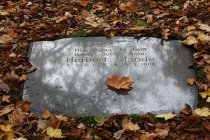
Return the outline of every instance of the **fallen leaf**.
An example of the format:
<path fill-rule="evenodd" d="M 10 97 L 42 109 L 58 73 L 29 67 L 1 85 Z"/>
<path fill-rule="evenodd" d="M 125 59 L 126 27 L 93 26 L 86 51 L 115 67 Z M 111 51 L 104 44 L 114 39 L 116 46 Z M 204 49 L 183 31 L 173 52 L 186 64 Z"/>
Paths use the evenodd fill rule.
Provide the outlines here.
<path fill-rule="evenodd" d="M 52 127 L 48 127 L 47 129 L 47 133 L 50 137 L 55 138 L 63 138 L 66 136 L 62 136 L 62 132 L 61 129 L 53 129 Z"/>
<path fill-rule="evenodd" d="M 199 27 L 200 29 L 205 31 L 210 32 L 210 26 L 206 24 L 198 23 L 197 25 L 201 26 Z"/>
<path fill-rule="evenodd" d="M 80 6 L 81 5 L 85 7 L 88 5 L 89 1 L 90 0 L 81 0 L 80 2 Z"/>
<path fill-rule="evenodd" d="M 152 0 L 149 4 L 150 9 L 151 8 L 153 8 L 157 7 L 157 2 L 153 1 Z"/>
<path fill-rule="evenodd" d="M 2 90 L 6 92 L 7 93 L 9 93 L 10 89 L 11 88 L 0 79 L 0 90 Z"/>
<path fill-rule="evenodd" d="M 0 36 L 0 43 L 4 44 L 8 43 L 12 41 L 12 39 L 9 35 L 3 34 L 4 35 Z"/>
<path fill-rule="evenodd" d="M 15 53 L 11 53 L 9 56 L 9 57 L 14 58 L 17 56 Z"/>
<path fill-rule="evenodd" d="M 129 121 L 127 117 L 125 117 L 122 123 L 123 130 L 124 129 L 134 131 L 140 130 L 140 128 L 138 124 L 134 124 L 130 119 Z"/>
<path fill-rule="evenodd" d="M 10 102 L 9 97 L 10 99 L 10 96 L 4 95 L 2 97 L 2 101 L 4 102 L 8 102 L 9 103 Z"/>
<path fill-rule="evenodd" d="M 20 137 L 19 138 L 13 139 L 11 140 L 28 140 L 26 138 Z"/>
<path fill-rule="evenodd" d="M 121 3 L 120 5 L 120 9 L 127 12 L 127 13 L 132 12 L 136 12 L 137 11 L 137 7 L 135 6 L 133 2 L 128 2 L 124 3 Z"/>
<path fill-rule="evenodd" d="M 65 122 L 68 121 L 68 118 L 62 115 L 57 115 L 55 116 L 58 120 L 63 121 Z"/>
<path fill-rule="evenodd" d="M 4 132 L 8 132 L 13 131 L 10 129 L 14 126 L 10 124 L 6 124 L 8 125 L 0 125 L 0 130 Z"/>
<path fill-rule="evenodd" d="M 107 78 L 106 83 L 109 87 L 111 87 L 115 89 L 122 89 L 126 90 L 131 89 L 131 87 L 134 83 L 130 81 L 129 82 L 129 77 L 121 77 L 117 75 L 112 75 L 111 77 Z"/>
<path fill-rule="evenodd" d="M 185 107 L 181 110 L 181 114 L 182 113 L 186 115 L 188 115 L 192 114 L 192 108 L 189 106 L 191 105 L 185 104 Z"/>
<path fill-rule="evenodd" d="M 74 16 L 69 12 L 65 12 L 64 16 L 67 17 L 71 18 L 72 17 Z"/>
<path fill-rule="evenodd" d="M 42 28 L 46 27 L 46 24 L 45 23 L 41 23 L 37 25 L 37 27 Z"/>
<path fill-rule="evenodd" d="M 17 101 L 15 107 L 16 109 L 19 108 L 23 110 L 25 112 L 29 112 L 30 110 L 30 104 L 32 104 L 28 101 Z"/>
<path fill-rule="evenodd" d="M 13 109 L 14 111 L 14 105 L 9 105 L 5 107 L 1 110 L 0 111 L 0 116 L 10 113 Z"/>
<path fill-rule="evenodd" d="M 118 23 L 121 23 L 123 21 L 120 19 L 116 19 L 118 20 L 115 20 L 111 23 L 113 27 Z"/>
<path fill-rule="evenodd" d="M 202 98 L 208 98 L 206 97 L 210 96 L 210 88 L 209 88 L 205 91 L 198 94 L 200 94 Z"/>
<path fill-rule="evenodd" d="M 197 29 L 192 25 L 193 26 L 187 26 L 187 29 L 186 27 L 187 31 L 189 31 Z"/>
<path fill-rule="evenodd" d="M 82 123 L 81 123 L 76 127 L 80 129 L 85 129 L 87 127 Z"/>
<path fill-rule="evenodd" d="M 205 107 L 201 108 L 196 108 L 198 109 L 194 110 L 194 113 L 200 116 L 204 116 L 205 117 L 210 116 L 210 112 L 209 108 Z"/>
<path fill-rule="evenodd" d="M 8 32 L 8 35 L 12 38 L 17 37 L 17 34 L 14 29 L 10 28 L 9 28 L 7 32 Z"/>
<path fill-rule="evenodd" d="M 47 129 L 48 127 L 48 120 L 43 120 L 39 119 L 37 122 L 37 128 L 43 130 Z"/>
<path fill-rule="evenodd" d="M 210 103 L 210 97 L 208 97 L 206 101 L 208 103 Z"/>
<path fill-rule="evenodd" d="M 123 130 L 120 130 L 116 132 L 115 132 L 113 137 L 118 140 L 119 139 L 120 139 L 122 135 L 125 131 L 125 129 L 121 129 Z"/>
<path fill-rule="evenodd" d="M 168 135 L 169 129 L 160 129 L 158 128 L 154 131 L 157 133 L 154 133 L 154 134 L 155 137 L 159 137 L 161 139 L 165 139 Z"/>
<path fill-rule="evenodd" d="M 13 140 L 15 138 L 15 134 L 14 133 L 10 131 L 11 132 L 7 132 L 7 140 Z"/>
<path fill-rule="evenodd" d="M 153 15 L 149 14 L 151 15 L 147 15 L 146 17 L 147 19 L 147 23 L 150 24 L 153 22 Z"/>
<path fill-rule="evenodd" d="M 154 139 L 154 135 L 153 134 L 145 133 L 146 134 L 141 134 L 139 138 L 139 140 L 153 140 Z"/>
<path fill-rule="evenodd" d="M 50 116 L 49 110 L 48 112 L 47 110 L 45 111 L 41 114 L 41 118 L 46 119 L 48 119 Z"/>
<path fill-rule="evenodd" d="M 172 9 L 177 11 L 181 8 L 180 7 L 176 5 L 172 7 Z"/>
<path fill-rule="evenodd" d="M 23 123 L 24 123 L 24 122 L 26 118 L 26 115 L 23 111 L 22 113 L 22 109 L 18 108 L 16 110 L 15 108 L 15 112 L 14 110 L 11 114 L 8 115 L 10 124 L 15 125 L 19 125 Z"/>
<path fill-rule="evenodd" d="M 187 45 L 192 45 L 196 43 L 197 41 L 198 40 L 194 37 L 192 36 L 188 36 L 190 37 L 186 37 L 188 38 L 184 40 L 183 39 L 182 44 Z"/>
<path fill-rule="evenodd" d="M 167 7 L 173 4 L 173 1 L 164 1 L 163 6 Z"/>
<path fill-rule="evenodd" d="M 193 78 L 188 78 L 187 81 L 188 84 L 193 85 L 195 81 Z"/>
<path fill-rule="evenodd" d="M 155 116 L 158 118 L 165 118 L 163 119 L 168 120 L 175 117 L 177 115 L 170 113 L 166 114 L 159 114 Z"/>
<path fill-rule="evenodd" d="M 28 75 L 26 74 L 22 74 L 19 78 L 20 81 L 26 81 L 28 79 Z"/>
<path fill-rule="evenodd" d="M 210 42 L 210 36 L 206 35 L 205 34 L 200 32 L 198 35 L 198 39 L 201 41 Z"/>
<path fill-rule="evenodd" d="M 134 31 L 140 31 L 145 29 L 145 27 L 143 26 L 136 26 L 129 28 L 129 30 Z"/>
<path fill-rule="evenodd" d="M 5 16 L 5 15 L 9 15 L 10 14 L 6 11 L 0 11 L 0 15 Z"/>
<path fill-rule="evenodd" d="M 171 30 L 167 29 L 163 29 L 161 33 L 162 34 L 162 38 L 166 40 L 167 40 L 170 33 L 168 32 Z"/>

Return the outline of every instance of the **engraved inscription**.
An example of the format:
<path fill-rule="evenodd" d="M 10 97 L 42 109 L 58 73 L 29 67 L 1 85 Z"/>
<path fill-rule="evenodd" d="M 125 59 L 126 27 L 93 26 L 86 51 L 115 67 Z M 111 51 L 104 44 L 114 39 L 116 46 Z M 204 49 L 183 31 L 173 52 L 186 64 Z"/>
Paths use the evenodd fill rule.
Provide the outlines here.
<path fill-rule="evenodd" d="M 117 52 L 115 49 L 115 51 L 111 48 L 88 48 L 88 49 L 77 47 L 79 48 L 74 48 L 70 55 L 67 58 L 66 56 L 66 61 L 68 66 L 84 67 L 93 66 L 107 66 L 107 63 L 112 66 L 132 66 L 130 65 L 137 66 L 156 66 L 157 64 L 157 58 L 152 57 L 148 55 L 149 51 L 148 48 L 144 47 L 140 48 L 133 47 L 127 48 L 117 48 Z M 116 60 L 110 64 L 109 61 L 109 59 Z"/>

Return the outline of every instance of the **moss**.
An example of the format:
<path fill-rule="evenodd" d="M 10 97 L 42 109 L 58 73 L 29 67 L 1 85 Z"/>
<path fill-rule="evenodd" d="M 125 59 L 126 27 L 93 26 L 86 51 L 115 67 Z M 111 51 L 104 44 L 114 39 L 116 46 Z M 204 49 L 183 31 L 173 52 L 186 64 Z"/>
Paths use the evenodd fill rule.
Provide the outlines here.
<path fill-rule="evenodd" d="M 94 118 L 96 117 L 93 116 L 88 116 L 84 117 L 80 117 L 79 120 L 86 126 L 91 127 L 97 124 L 97 123 Z"/>
<path fill-rule="evenodd" d="M 164 118 L 156 118 L 154 114 L 150 113 L 148 113 L 148 117 L 149 116 L 154 120 L 157 122 L 162 123 L 162 124 L 166 123 L 166 122 Z"/>
<path fill-rule="evenodd" d="M 88 3 L 85 9 L 87 10 L 85 11 L 90 11 L 93 7 L 94 4 L 92 3 Z"/>
<path fill-rule="evenodd" d="M 62 133 L 67 133 L 71 131 L 71 128 L 66 127 L 62 127 L 61 129 Z"/>
<path fill-rule="evenodd" d="M 145 14 L 153 14 L 153 9 L 146 9 L 145 12 Z"/>
<path fill-rule="evenodd" d="M 206 77 L 206 73 L 205 73 L 203 68 L 196 68 L 195 70 L 197 79 L 203 82 L 204 83 L 208 82 L 207 81 Z"/>
<path fill-rule="evenodd" d="M 68 37 L 84 37 L 88 35 L 88 34 L 85 30 L 81 30 L 76 32 L 75 32 L 69 35 L 66 36 Z"/>
<path fill-rule="evenodd" d="M 130 120 L 135 121 L 133 122 L 138 122 L 139 120 L 139 115 L 138 115 L 132 114 L 134 115 L 130 115 L 128 116 Z"/>

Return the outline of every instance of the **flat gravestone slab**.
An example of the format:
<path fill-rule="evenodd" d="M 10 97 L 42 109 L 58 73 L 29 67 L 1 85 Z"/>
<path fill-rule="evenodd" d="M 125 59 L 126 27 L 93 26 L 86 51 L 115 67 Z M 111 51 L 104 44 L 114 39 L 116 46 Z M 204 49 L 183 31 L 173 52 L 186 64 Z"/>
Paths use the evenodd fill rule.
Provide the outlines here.
<path fill-rule="evenodd" d="M 188 66 L 192 64 L 191 60 L 192 52 L 181 45 L 180 41 L 173 41 L 165 42 L 162 47 L 160 39 L 152 38 L 141 38 L 139 41 L 131 37 L 115 37 L 110 39 L 103 37 L 88 37 L 86 38 L 70 38 L 53 41 L 43 41 L 33 43 L 30 55 L 30 60 L 33 65 L 39 69 L 37 71 L 29 75 L 29 80 L 24 84 L 23 95 L 23 99 L 31 101 L 31 109 L 34 114 L 38 114 L 46 109 L 56 114 L 79 115 L 103 115 L 116 113 L 123 114 L 140 114 L 149 112 L 158 113 L 174 112 L 177 113 L 183 108 L 186 103 L 196 108 L 197 103 L 197 92 L 196 88 L 187 84 L 186 79 L 190 77 L 195 77 L 194 70 L 188 69 Z M 105 80 L 114 74 L 127 76 L 135 83 L 133 89 L 126 95 L 117 94 L 113 91 L 108 89 Z"/>

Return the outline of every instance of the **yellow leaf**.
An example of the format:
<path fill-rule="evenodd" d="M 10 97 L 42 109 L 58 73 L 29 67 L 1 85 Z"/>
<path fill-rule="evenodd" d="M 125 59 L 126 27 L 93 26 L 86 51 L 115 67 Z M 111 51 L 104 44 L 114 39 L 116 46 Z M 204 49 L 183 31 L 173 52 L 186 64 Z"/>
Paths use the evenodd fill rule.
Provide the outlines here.
<path fill-rule="evenodd" d="M 206 42 L 210 41 L 210 36 L 205 35 L 205 34 L 200 32 L 198 35 L 198 39 L 202 41 L 206 41 Z"/>
<path fill-rule="evenodd" d="M 123 129 L 132 130 L 130 131 L 135 131 L 140 130 L 140 126 L 139 128 L 138 124 L 134 124 L 131 120 L 128 120 L 128 118 L 125 118 L 122 123 L 122 125 Z"/>
<path fill-rule="evenodd" d="M 65 12 L 65 16 L 68 17 L 73 17 L 73 15 L 69 12 Z"/>
<path fill-rule="evenodd" d="M 10 124 L 6 124 L 8 125 L 0 125 L 0 130 L 4 132 L 10 132 L 12 127 L 14 126 Z"/>
<path fill-rule="evenodd" d="M 193 85 L 195 81 L 193 78 L 188 78 L 187 81 L 188 84 Z"/>
<path fill-rule="evenodd" d="M 47 110 L 45 111 L 41 114 L 41 118 L 46 119 L 48 119 L 50 116 L 49 110 L 48 112 Z"/>
<path fill-rule="evenodd" d="M 189 31 L 197 29 L 192 25 L 193 26 L 187 26 L 187 29 L 186 27 L 187 31 Z"/>
<path fill-rule="evenodd" d="M 9 102 L 7 103 L 11 102 L 9 100 L 10 96 L 4 95 L 3 94 L 2 101 L 5 102 Z"/>
<path fill-rule="evenodd" d="M 207 96 L 210 96 L 210 88 L 209 88 L 205 91 L 198 94 L 200 94 L 202 98 L 207 98 Z"/>
<path fill-rule="evenodd" d="M 210 103 L 210 97 L 208 97 L 206 101 L 206 102 Z"/>
<path fill-rule="evenodd" d="M 37 27 L 43 28 L 47 25 L 45 23 L 41 23 L 37 25 L 39 26 Z"/>
<path fill-rule="evenodd" d="M 143 26 L 136 26 L 132 27 L 128 29 L 134 31 L 139 31 L 144 30 L 145 27 Z"/>
<path fill-rule="evenodd" d="M 194 110 L 194 113 L 200 116 L 206 116 L 204 117 L 210 116 L 210 112 L 209 108 L 205 107 L 201 108 L 196 108 L 198 109 Z"/>
<path fill-rule="evenodd" d="M 55 138 L 63 138 L 66 136 L 62 136 L 62 134 L 61 129 L 53 129 L 52 127 L 48 127 L 47 129 L 47 133 L 50 137 Z"/>
<path fill-rule="evenodd" d="M 159 114 L 155 116 L 158 118 L 165 118 L 163 119 L 168 120 L 175 117 L 177 115 L 170 113 L 166 114 Z"/>
<path fill-rule="evenodd" d="M 187 45 L 192 45 L 196 43 L 197 41 L 198 40 L 194 37 L 192 36 L 188 36 L 190 37 L 186 37 L 188 38 L 184 40 L 183 39 L 182 44 Z"/>
<path fill-rule="evenodd" d="M 0 43 L 4 44 L 12 41 L 12 39 L 9 35 L 3 34 L 4 35 L 0 36 Z"/>

